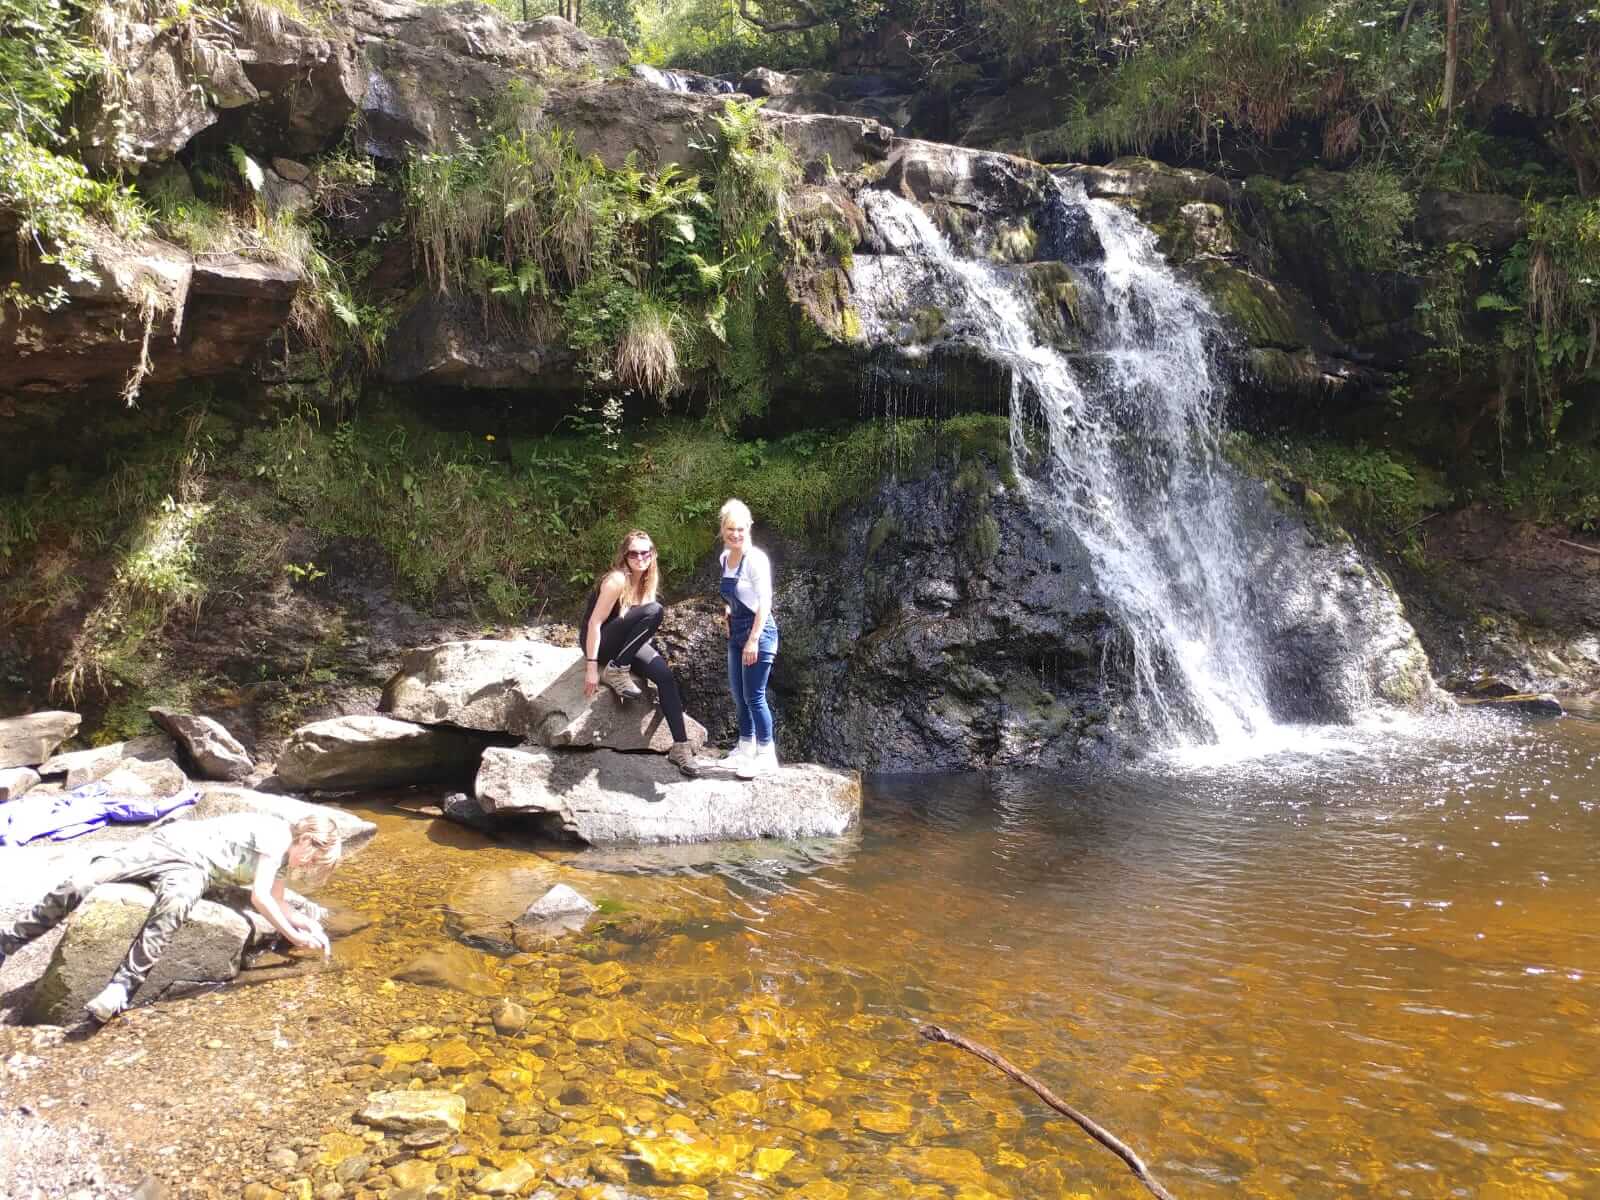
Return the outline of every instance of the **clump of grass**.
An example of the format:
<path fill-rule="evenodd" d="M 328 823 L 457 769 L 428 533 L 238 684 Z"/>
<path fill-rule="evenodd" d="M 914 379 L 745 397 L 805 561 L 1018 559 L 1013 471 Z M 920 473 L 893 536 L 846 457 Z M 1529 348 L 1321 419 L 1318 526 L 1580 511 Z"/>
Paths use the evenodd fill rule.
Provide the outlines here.
<path fill-rule="evenodd" d="M 631 316 L 618 342 L 615 353 L 617 379 L 624 387 L 636 389 L 643 394 L 663 401 L 680 388 L 682 379 L 676 344 L 681 332 L 681 319 L 675 311 L 657 302 L 647 301 L 639 306 Z"/>

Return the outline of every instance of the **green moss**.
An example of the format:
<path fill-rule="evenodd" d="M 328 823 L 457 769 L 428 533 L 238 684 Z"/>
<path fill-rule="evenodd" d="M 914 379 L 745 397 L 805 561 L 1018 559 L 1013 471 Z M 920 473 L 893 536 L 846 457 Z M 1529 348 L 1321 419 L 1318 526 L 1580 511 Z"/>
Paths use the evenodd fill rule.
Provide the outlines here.
<path fill-rule="evenodd" d="M 1222 312 L 1234 321 L 1253 346 L 1297 347 L 1305 343 L 1287 303 L 1271 281 L 1218 260 L 1207 260 L 1196 267 L 1199 281 Z"/>
<path fill-rule="evenodd" d="M 898 520 L 891 514 L 884 514 L 877 519 L 870 528 L 866 542 L 866 556 L 870 561 L 887 541 L 898 534 L 900 528 Z"/>
<path fill-rule="evenodd" d="M 966 535 L 966 544 L 978 564 L 986 564 L 993 560 L 998 551 L 1000 533 L 998 523 L 991 513 L 984 511 L 969 526 Z"/>

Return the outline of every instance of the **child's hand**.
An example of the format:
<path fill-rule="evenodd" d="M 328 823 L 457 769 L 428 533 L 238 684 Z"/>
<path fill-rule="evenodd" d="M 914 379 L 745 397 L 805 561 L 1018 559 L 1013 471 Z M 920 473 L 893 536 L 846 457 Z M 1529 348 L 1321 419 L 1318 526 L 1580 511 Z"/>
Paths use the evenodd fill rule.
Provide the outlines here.
<path fill-rule="evenodd" d="M 321 950 L 326 958 L 331 954 L 331 944 L 325 932 L 315 921 L 309 921 L 296 929 L 296 936 L 293 940 L 298 947 L 310 950 Z"/>

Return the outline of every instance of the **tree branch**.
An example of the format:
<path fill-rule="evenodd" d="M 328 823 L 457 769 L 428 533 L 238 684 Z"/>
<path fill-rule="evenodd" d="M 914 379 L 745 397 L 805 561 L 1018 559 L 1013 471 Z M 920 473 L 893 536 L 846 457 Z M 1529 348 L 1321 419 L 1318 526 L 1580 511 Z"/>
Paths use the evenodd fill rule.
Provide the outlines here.
<path fill-rule="evenodd" d="M 770 21 L 756 15 L 751 11 L 751 0 L 739 0 L 739 14 L 747 23 L 768 34 L 803 31 L 828 23 L 830 19 L 817 11 L 807 0 L 786 0 L 787 4 L 805 14 L 803 18 L 794 18 L 787 21 Z"/>
<path fill-rule="evenodd" d="M 1045 1085 L 989 1048 L 936 1025 L 923 1025 L 918 1032 L 929 1041 L 951 1044 L 969 1052 L 1031 1090 L 1047 1105 L 1072 1120 L 1095 1140 L 1121 1158 L 1131 1171 L 1158 1200 L 1177 1200 L 1174 1196 L 1152 1176 L 1148 1168 L 1134 1151 L 1118 1138 L 1093 1120 L 1056 1097 Z"/>

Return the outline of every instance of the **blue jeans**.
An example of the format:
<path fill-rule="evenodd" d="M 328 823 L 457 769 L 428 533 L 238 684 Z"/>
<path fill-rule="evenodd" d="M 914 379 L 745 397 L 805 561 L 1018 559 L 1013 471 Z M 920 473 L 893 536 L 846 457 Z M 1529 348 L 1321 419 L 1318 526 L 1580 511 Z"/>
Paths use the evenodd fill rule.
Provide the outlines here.
<path fill-rule="evenodd" d="M 763 747 L 773 742 L 773 721 L 766 697 L 767 682 L 772 671 L 778 647 L 778 630 L 770 620 L 759 639 L 757 663 L 747 667 L 742 662 L 743 649 L 749 634 L 750 622 L 733 621 L 733 635 L 728 642 L 728 673 L 730 689 L 735 705 L 740 739 L 752 739 Z"/>

